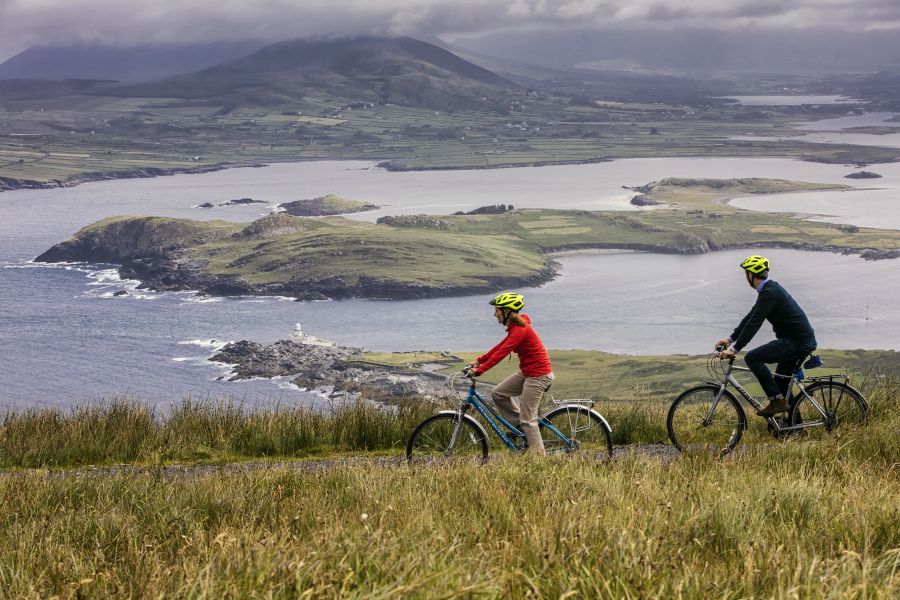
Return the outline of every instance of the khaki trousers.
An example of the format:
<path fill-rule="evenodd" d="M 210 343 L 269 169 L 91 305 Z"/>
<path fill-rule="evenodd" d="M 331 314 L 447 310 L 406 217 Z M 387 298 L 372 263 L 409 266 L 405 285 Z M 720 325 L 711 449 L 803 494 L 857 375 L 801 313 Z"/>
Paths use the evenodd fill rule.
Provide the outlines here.
<path fill-rule="evenodd" d="M 521 429 L 525 436 L 528 444 L 529 450 L 541 454 L 545 453 L 543 443 L 538 425 L 538 413 L 543 395 L 550 385 L 553 379 L 553 373 L 535 377 L 526 377 L 521 371 L 511 375 L 494 387 L 491 394 L 501 416 L 515 426 Z M 518 403 L 512 396 L 519 396 Z"/>

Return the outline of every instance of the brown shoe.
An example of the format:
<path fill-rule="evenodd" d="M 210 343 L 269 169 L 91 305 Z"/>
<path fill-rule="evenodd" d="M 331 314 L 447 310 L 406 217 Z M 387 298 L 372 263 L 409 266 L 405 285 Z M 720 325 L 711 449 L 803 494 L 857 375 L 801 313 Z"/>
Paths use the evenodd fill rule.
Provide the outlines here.
<path fill-rule="evenodd" d="M 773 416 L 779 413 L 786 412 L 789 408 L 788 402 L 781 396 L 771 399 L 768 405 L 764 409 L 757 411 L 757 415 L 768 418 Z"/>

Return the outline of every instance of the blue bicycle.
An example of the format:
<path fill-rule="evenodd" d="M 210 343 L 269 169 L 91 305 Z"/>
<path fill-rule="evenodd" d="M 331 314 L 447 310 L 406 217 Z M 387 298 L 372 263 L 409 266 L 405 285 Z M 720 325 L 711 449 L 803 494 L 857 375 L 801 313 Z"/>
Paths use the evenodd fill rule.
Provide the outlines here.
<path fill-rule="evenodd" d="M 406 458 L 411 462 L 429 462 L 437 460 L 467 460 L 481 463 L 488 458 L 489 449 L 487 429 L 469 412 L 471 408 L 481 416 L 490 428 L 512 452 L 521 452 L 527 448 L 523 432 L 503 418 L 476 390 L 476 381 L 472 379 L 462 405 L 457 410 L 443 410 L 421 422 L 414 430 L 407 444 Z M 568 453 L 579 451 L 597 455 L 605 459 L 611 458 L 613 452 L 611 428 L 603 416 L 593 409 L 594 400 L 576 400 L 556 401 L 551 398 L 553 408 L 539 419 L 539 426 L 547 453 Z M 456 379 L 469 373 L 466 369 L 448 376 L 446 384 L 451 391 L 456 391 Z"/>

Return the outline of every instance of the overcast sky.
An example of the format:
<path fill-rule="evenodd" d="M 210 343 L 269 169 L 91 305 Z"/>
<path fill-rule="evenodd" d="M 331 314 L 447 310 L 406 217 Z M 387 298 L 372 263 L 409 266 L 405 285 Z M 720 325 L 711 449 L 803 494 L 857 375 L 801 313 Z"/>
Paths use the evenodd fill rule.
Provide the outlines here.
<path fill-rule="evenodd" d="M 627 27 L 778 28 L 791 27 L 857 30 L 894 29 L 900 34 L 900 0 L 300 0 L 0 0 L 0 61 L 32 45 L 58 45 L 76 42 L 100 42 L 118 45 L 246 39 L 274 41 L 313 35 L 343 35 L 364 33 L 416 35 L 441 35 L 452 40 L 455 34 L 474 34 L 512 29 L 545 28 Z"/>

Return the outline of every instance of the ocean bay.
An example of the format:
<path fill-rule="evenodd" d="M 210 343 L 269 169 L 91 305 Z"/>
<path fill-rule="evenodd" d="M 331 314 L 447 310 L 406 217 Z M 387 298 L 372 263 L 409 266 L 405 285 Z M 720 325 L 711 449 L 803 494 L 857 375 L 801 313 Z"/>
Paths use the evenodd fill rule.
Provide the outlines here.
<path fill-rule="evenodd" d="M 249 403 L 299 399 L 310 402 L 322 401 L 266 381 L 231 383 L 213 380 L 225 371 L 205 361 L 215 342 L 238 339 L 268 342 L 287 337 L 298 320 L 310 334 L 375 350 L 453 349 L 474 350 L 489 347 L 501 332 L 485 309 L 485 297 L 463 297 L 413 301 L 294 302 L 264 298 L 198 298 L 190 294 L 143 292 L 115 298 L 114 292 L 134 288 L 103 271 L 29 266 L 28 260 L 84 225 L 113 214 L 142 214 L 249 221 L 269 211 L 264 205 L 192 208 L 205 201 L 216 203 L 247 196 L 274 203 L 331 193 L 381 204 L 382 209 L 352 216 L 370 221 L 383 214 L 427 213 L 442 214 L 500 202 L 526 207 L 634 210 L 628 203 L 631 192 L 622 188 L 668 177 L 767 177 L 871 187 L 872 183 L 845 179 L 850 167 L 777 159 L 634 159 L 586 165 L 466 171 L 389 172 L 364 162 L 293 163 L 204 174 L 91 183 L 72 188 L 8 192 L 0 195 L 4 213 L 0 246 L 0 285 L 11 292 L 0 296 L 2 358 L 7 366 L 2 406 L 84 403 L 122 393 L 163 404 L 189 395 L 230 396 Z M 562 276 L 544 287 L 526 290 L 530 309 L 549 347 L 598 349 L 638 354 L 703 353 L 713 339 L 730 329 L 753 301 L 731 268 L 741 250 L 694 256 L 603 254 L 561 257 Z M 897 348 L 900 314 L 876 299 L 897 295 L 898 261 L 864 261 L 857 257 L 783 250 L 765 250 L 777 265 L 775 274 L 808 308 L 824 347 Z M 900 186 L 897 165 L 872 166 L 885 176 L 875 185 L 893 190 Z M 810 192 L 793 195 L 812 203 L 835 194 L 850 197 L 868 192 Z M 794 202 L 781 195 L 763 199 L 793 210 Z M 834 277 L 848 293 L 835 294 Z"/>

